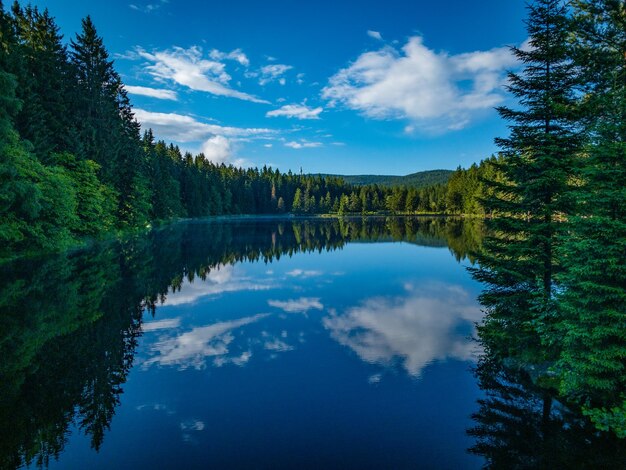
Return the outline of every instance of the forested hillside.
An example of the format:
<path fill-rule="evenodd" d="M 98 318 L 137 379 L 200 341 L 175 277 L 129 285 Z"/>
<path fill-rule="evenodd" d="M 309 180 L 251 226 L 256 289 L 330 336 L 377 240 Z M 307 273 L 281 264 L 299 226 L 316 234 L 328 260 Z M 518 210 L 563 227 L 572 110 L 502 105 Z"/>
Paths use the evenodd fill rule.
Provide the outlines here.
<path fill-rule="evenodd" d="M 337 177 L 341 178 L 347 183 L 358 186 L 375 185 L 386 187 L 397 186 L 404 186 L 408 187 L 421 188 L 434 185 L 447 183 L 453 171 L 449 170 L 430 170 L 418 172 L 403 176 L 387 175 L 320 175 L 326 177 Z"/>

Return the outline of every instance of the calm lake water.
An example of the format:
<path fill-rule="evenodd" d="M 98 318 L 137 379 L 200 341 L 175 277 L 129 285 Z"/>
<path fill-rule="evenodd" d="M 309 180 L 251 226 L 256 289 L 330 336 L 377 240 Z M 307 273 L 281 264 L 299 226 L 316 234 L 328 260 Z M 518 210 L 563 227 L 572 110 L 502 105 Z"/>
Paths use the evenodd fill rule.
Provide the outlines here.
<path fill-rule="evenodd" d="M 468 254 L 479 242 L 477 223 L 443 219 L 401 218 L 329 220 L 247 219 L 180 223 L 131 239 L 69 254 L 2 266 L 1 315 L 2 390 L 0 463 L 8 468 L 42 464 L 54 468 L 480 468 L 485 460 L 467 451 L 476 443 L 467 432 L 483 396 L 473 372 L 481 347 L 472 338 L 483 313 L 476 299 L 481 288 L 467 272 Z"/>

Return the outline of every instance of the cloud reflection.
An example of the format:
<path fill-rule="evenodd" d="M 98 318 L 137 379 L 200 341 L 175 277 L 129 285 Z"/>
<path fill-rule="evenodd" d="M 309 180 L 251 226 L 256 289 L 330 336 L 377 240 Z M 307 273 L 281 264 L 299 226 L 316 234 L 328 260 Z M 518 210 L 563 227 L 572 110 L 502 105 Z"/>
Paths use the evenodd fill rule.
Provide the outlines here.
<path fill-rule="evenodd" d="M 164 305 L 174 306 L 193 303 L 202 297 L 219 295 L 225 293 L 243 291 L 267 290 L 272 287 L 268 281 L 254 281 L 247 277 L 238 275 L 233 265 L 220 265 L 209 273 L 205 280 L 196 278 L 194 282 L 188 282 L 182 285 L 179 291 L 168 293 Z"/>
<path fill-rule="evenodd" d="M 304 279 L 312 277 L 322 276 L 323 272 L 315 270 L 309 270 L 295 269 L 286 273 L 288 277 L 302 278 Z"/>
<path fill-rule="evenodd" d="M 153 345 L 151 352 L 154 356 L 144 361 L 144 367 L 148 367 L 153 364 L 164 366 L 177 366 L 181 369 L 193 368 L 200 369 L 205 368 L 207 358 L 214 358 L 215 365 L 219 366 L 229 363 L 243 366 L 249 359 L 252 353 L 246 352 L 234 357 L 229 357 L 229 345 L 234 341 L 233 330 L 258 321 L 269 314 L 258 314 L 236 320 L 221 322 L 206 326 L 198 327 L 174 337 L 162 339 Z"/>
<path fill-rule="evenodd" d="M 175 318 L 171 319 L 166 319 L 154 321 L 145 321 L 142 325 L 142 332 L 149 332 L 169 329 L 176 328 L 180 326 L 180 318 Z"/>
<path fill-rule="evenodd" d="M 277 308 L 289 313 L 305 313 L 311 309 L 321 310 L 324 308 L 319 298 L 312 298 L 302 297 L 298 299 L 292 299 L 284 301 L 274 300 L 268 300 L 268 304 L 273 307 Z"/>
<path fill-rule="evenodd" d="M 474 323 L 482 319 L 482 313 L 474 297 L 460 286 L 440 285 L 416 289 L 407 284 L 408 297 L 386 297 L 372 298 L 340 315 L 333 314 L 323 319 L 324 326 L 329 330 L 332 337 L 341 344 L 349 347 L 363 360 L 369 363 L 389 365 L 399 362 L 409 375 L 418 377 L 426 366 L 434 361 L 450 359 L 465 360 L 473 360 L 476 356 L 476 344 L 468 338 L 469 332 L 474 330 Z"/>

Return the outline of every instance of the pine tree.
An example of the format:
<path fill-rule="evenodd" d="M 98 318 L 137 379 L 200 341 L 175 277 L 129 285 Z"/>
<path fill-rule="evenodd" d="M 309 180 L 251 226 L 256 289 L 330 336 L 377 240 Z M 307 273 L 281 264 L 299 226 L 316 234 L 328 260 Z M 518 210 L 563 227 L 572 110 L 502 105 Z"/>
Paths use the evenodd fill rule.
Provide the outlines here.
<path fill-rule="evenodd" d="M 512 346 L 521 356 L 527 348 L 540 347 L 542 337 L 547 344 L 553 342 L 554 304 L 554 278 L 561 268 L 555 253 L 566 225 L 563 221 L 572 211 L 571 187 L 576 156 L 582 140 L 576 126 L 575 95 L 576 76 L 567 43 L 571 27 L 566 6 L 560 0 L 538 0 L 529 6 L 528 30 L 530 39 L 527 49 L 512 48 L 514 53 L 524 66 L 523 72 L 509 74 L 509 91 L 518 99 L 520 109 L 498 108 L 502 117 L 510 123 L 510 137 L 496 139 L 502 150 L 502 162 L 498 166 L 503 175 L 502 182 L 490 182 L 491 196 L 482 202 L 488 212 L 498 212 L 502 216 L 490 220 L 488 224 L 492 235 L 485 243 L 486 251 L 480 259 L 481 268 L 474 271 L 475 278 L 488 284 L 480 299 L 491 317 L 496 318 L 518 331 L 518 343 Z M 555 354 L 550 348 L 544 350 L 547 355 Z"/>
<path fill-rule="evenodd" d="M 102 39 L 97 33 L 90 16 L 82 20 L 82 30 L 71 43 L 72 48 L 71 57 L 77 82 L 76 95 L 78 138 L 75 153 L 83 158 L 93 159 L 100 167 L 100 178 L 113 188 L 118 195 L 117 217 L 121 226 L 132 227 L 145 225 L 148 219 L 150 197 L 147 178 L 147 167 L 141 147 L 138 123 L 134 118 L 126 92 L 109 56 Z"/>
<path fill-rule="evenodd" d="M 310 195 L 308 187 L 305 191 L 303 195 L 303 211 L 306 213 L 311 213 L 312 211 L 311 205 L 310 204 L 311 202 Z"/>
<path fill-rule="evenodd" d="M 118 91 L 119 133 L 119 141 L 117 163 L 113 173 L 114 180 L 113 184 L 120 196 L 118 207 L 118 217 L 122 227 L 145 227 L 150 219 L 150 200 L 151 196 L 148 173 L 148 163 L 140 141 L 140 126 L 134 117 L 126 91 L 121 86 Z"/>
<path fill-rule="evenodd" d="M 418 190 L 414 188 L 410 188 L 407 193 L 405 211 L 409 213 L 413 213 L 417 211 L 419 200 Z"/>
<path fill-rule="evenodd" d="M 35 7 L 27 6 L 22 9 L 16 1 L 13 6 L 13 21 L 18 40 L 16 47 L 23 60 L 18 79 L 20 83 L 17 94 L 23 105 L 15 121 L 15 127 L 22 138 L 33 143 L 35 154 L 44 162 L 52 153 L 68 150 L 73 132 L 71 118 L 74 112 L 71 106 L 70 92 L 71 88 L 71 77 L 66 48 L 62 43 L 62 35 L 47 9 L 41 12 Z"/>
<path fill-rule="evenodd" d="M 563 336 L 563 350 L 559 364 L 563 379 L 560 391 L 573 398 L 584 397 L 583 407 L 601 430 L 612 430 L 622 437 L 626 436 L 626 207 L 626 68 L 626 8 L 624 0 L 579 1 L 575 2 L 576 37 L 573 45 L 583 85 L 582 90 L 584 98 L 581 103 L 583 122 L 590 139 L 583 152 L 582 167 L 575 193 L 578 206 L 567 241 L 561 249 L 566 269 L 562 277 L 562 320 L 558 328 Z"/>
<path fill-rule="evenodd" d="M 18 40 L 10 19 L 5 13 L 0 4 L 0 259 L 7 259 L 25 252 L 63 248 L 74 242 L 70 229 L 75 223 L 76 198 L 70 179 L 65 171 L 58 167 L 48 168 L 41 164 L 20 139 L 14 127 L 14 121 L 18 115 L 22 104 L 16 96 L 18 85 L 17 77 L 9 71 L 19 69 L 20 58 L 14 56 L 19 53 Z"/>
<path fill-rule="evenodd" d="M 324 198 L 324 212 L 326 213 L 330 213 L 332 210 L 332 203 L 330 191 L 327 191 L 326 195 Z"/>
<path fill-rule="evenodd" d="M 292 205 L 292 212 L 295 213 L 301 213 L 304 209 L 304 204 L 302 198 L 302 193 L 300 188 L 297 188 L 294 197 Z"/>
<path fill-rule="evenodd" d="M 456 171 L 452 175 L 447 183 L 446 200 L 446 205 L 449 213 L 456 214 L 463 212 L 464 200 L 464 185 L 465 183 L 464 172 L 459 166 Z"/>
<path fill-rule="evenodd" d="M 349 197 L 345 194 L 344 194 L 340 197 L 339 202 L 339 204 L 337 212 L 341 215 L 344 215 L 350 211 L 350 201 Z"/>
<path fill-rule="evenodd" d="M 120 78 L 114 69 L 101 37 L 98 36 L 90 16 L 82 20 L 82 30 L 71 43 L 71 59 L 74 70 L 76 83 L 75 98 L 77 110 L 76 123 L 79 132 L 74 153 L 84 158 L 89 158 L 97 162 L 101 167 L 101 173 L 107 182 L 113 182 L 114 167 L 118 156 L 119 108 L 118 103 L 121 86 Z"/>

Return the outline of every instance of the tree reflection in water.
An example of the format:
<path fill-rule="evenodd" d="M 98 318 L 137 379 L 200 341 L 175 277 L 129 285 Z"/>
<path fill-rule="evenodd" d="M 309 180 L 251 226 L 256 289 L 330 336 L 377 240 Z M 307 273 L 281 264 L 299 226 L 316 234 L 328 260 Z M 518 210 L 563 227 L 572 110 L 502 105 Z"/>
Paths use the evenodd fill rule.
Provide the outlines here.
<path fill-rule="evenodd" d="M 63 451 L 71 426 L 75 424 L 90 438 L 92 447 L 97 450 L 101 445 L 113 417 L 133 362 L 145 315 L 154 316 L 158 305 L 166 300 L 168 293 L 179 292 L 185 280 L 206 279 L 226 266 L 245 261 L 268 262 L 300 252 L 340 250 L 346 243 L 400 241 L 426 246 L 449 247 L 458 261 L 479 250 L 481 237 L 480 223 L 441 218 L 289 219 L 282 218 L 180 223 L 114 243 L 96 245 L 89 249 L 41 259 L 24 260 L 0 266 L 0 358 L 0 468 L 11 468 L 33 463 L 44 466 Z"/>

